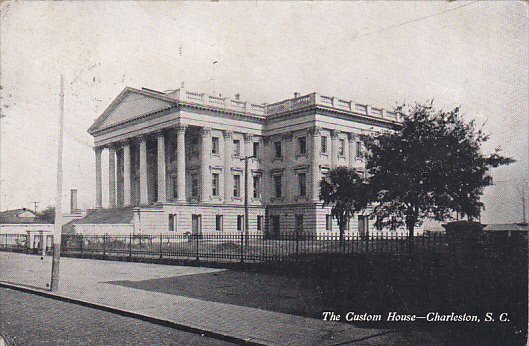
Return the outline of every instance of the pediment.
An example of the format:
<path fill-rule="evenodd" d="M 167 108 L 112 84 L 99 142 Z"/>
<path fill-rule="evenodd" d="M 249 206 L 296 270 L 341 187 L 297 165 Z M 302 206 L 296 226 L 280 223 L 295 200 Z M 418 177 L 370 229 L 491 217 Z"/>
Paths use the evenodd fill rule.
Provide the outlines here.
<path fill-rule="evenodd" d="M 109 106 L 87 131 L 90 133 L 121 124 L 139 117 L 150 114 L 170 108 L 174 103 L 162 95 L 158 96 L 152 94 L 130 88 L 126 88 Z"/>

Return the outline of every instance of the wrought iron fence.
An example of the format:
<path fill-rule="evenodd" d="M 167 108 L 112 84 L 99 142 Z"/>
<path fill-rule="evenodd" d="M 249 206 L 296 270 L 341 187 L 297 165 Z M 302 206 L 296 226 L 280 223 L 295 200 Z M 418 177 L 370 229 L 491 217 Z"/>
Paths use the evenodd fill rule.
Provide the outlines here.
<path fill-rule="evenodd" d="M 315 235 L 289 234 L 271 238 L 261 234 L 227 233 L 194 234 L 127 235 L 62 235 L 61 251 L 62 255 L 86 257 L 110 257 L 146 259 L 187 259 L 200 261 L 221 262 L 273 262 L 302 261 L 322 255 L 407 255 L 436 254 L 453 256 L 480 248 L 495 248 L 505 245 L 508 238 L 484 237 L 479 239 L 460 236 L 449 236 L 445 234 L 428 234 L 421 236 L 415 236 L 412 240 L 403 234 L 375 234 L 368 237 L 357 235 L 348 235 L 341 240 L 338 234 L 327 233 Z M 43 244 L 36 237 L 31 245 L 29 235 L 19 234 L 2 234 L 0 238 L 0 250 L 33 253 L 40 253 Z M 44 251 L 51 253 L 52 236 L 47 235 Z"/>
<path fill-rule="evenodd" d="M 195 235 L 187 234 L 133 235 L 64 235 L 62 239 L 61 252 L 68 255 L 91 255 L 139 258 L 165 258 L 203 260 L 223 262 L 271 262 L 301 260 L 315 255 L 332 254 L 342 255 L 353 254 L 382 254 L 405 255 L 410 254 L 411 248 L 409 239 L 403 235 L 378 235 L 367 237 L 349 236 L 341 240 L 337 234 L 313 235 L 283 235 L 272 238 L 257 234 L 244 235 L 240 233 L 232 234 L 215 233 Z M 436 234 L 427 236 L 414 238 L 413 247 L 415 252 L 425 252 L 446 253 L 448 245 L 444 236 Z"/>

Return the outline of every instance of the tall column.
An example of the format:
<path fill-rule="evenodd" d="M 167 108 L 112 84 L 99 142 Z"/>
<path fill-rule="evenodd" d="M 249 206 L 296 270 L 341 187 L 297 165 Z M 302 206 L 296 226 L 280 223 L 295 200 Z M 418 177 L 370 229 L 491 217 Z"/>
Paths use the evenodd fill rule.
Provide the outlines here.
<path fill-rule="evenodd" d="M 355 163 L 355 143 L 356 139 L 354 134 L 352 133 L 348 133 L 348 137 L 349 155 L 349 167 L 354 168 L 356 164 Z"/>
<path fill-rule="evenodd" d="M 177 189 L 177 201 L 184 202 L 186 201 L 186 163 L 185 140 L 185 133 L 187 126 L 181 125 L 176 128 L 177 134 L 177 180 L 178 184 Z"/>
<path fill-rule="evenodd" d="M 211 190 L 211 177 L 210 170 L 211 148 L 211 128 L 203 127 L 201 131 L 201 152 L 200 156 L 201 162 L 201 193 L 200 198 L 201 202 L 207 202 L 210 200 Z"/>
<path fill-rule="evenodd" d="M 131 191 L 131 161 L 130 148 L 130 144 L 128 141 L 123 144 L 123 150 L 124 180 L 123 188 L 124 192 L 124 205 L 127 206 L 132 204 Z"/>
<path fill-rule="evenodd" d="M 321 178 L 320 168 L 321 152 L 321 129 L 318 127 L 314 127 L 312 130 L 312 137 L 311 170 L 310 169 L 311 177 L 311 197 L 313 201 L 319 201 L 319 186 Z"/>
<path fill-rule="evenodd" d="M 331 130 L 331 168 L 336 168 L 338 149 L 338 137 L 339 131 L 335 130 Z"/>
<path fill-rule="evenodd" d="M 148 197 L 148 193 L 147 158 L 147 142 L 145 136 L 139 136 L 139 155 L 140 165 L 139 169 L 140 187 L 140 204 L 144 205 L 149 203 Z"/>
<path fill-rule="evenodd" d="M 96 147 L 94 148 L 95 156 L 96 178 L 96 208 L 102 208 L 102 168 L 101 161 L 102 147 Z"/>
<path fill-rule="evenodd" d="M 166 160 L 165 149 L 165 138 L 163 133 L 159 133 L 157 136 L 157 173 L 158 177 L 157 184 L 158 182 L 157 194 L 157 198 L 158 202 L 166 202 L 166 193 L 167 189 L 166 182 L 166 165 L 165 158 Z"/>
<path fill-rule="evenodd" d="M 116 150 L 113 144 L 108 148 L 109 156 L 109 207 L 115 207 L 116 205 Z"/>
<path fill-rule="evenodd" d="M 233 150 L 233 140 L 232 135 L 233 135 L 231 131 L 223 131 L 224 143 L 224 202 L 226 203 L 230 201 L 232 196 L 233 190 L 233 182 L 231 170 Z"/>
<path fill-rule="evenodd" d="M 293 142 L 293 132 L 288 132 L 282 135 L 283 146 L 283 156 L 285 161 L 285 165 L 284 174 L 282 177 L 282 195 L 285 202 L 294 201 L 294 189 L 297 183 L 297 178 L 292 174 L 294 173 L 292 169 L 295 161 L 296 151 L 295 146 Z"/>
<path fill-rule="evenodd" d="M 245 145 L 245 149 L 244 156 L 247 157 L 253 155 L 253 135 L 249 134 L 245 134 L 244 137 Z M 253 197 L 253 178 L 252 171 L 250 168 L 248 171 L 248 201 L 252 202 L 251 201 Z M 244 199 L 245 189 L 244 185 L 241 189 L 241 195 Z M 249 166 L 252 161 L 253 160 L 249 160 L 248 162 Z M 243 176 L 243 182 L 245 178 Z"/>
<path fill-rule="evenodd" d="M 123 170 L 124 166 L 123 161 L 123 153 L 121 145 L 117 145 L 116 148 L 116 206 L 123 206 L 124 201 L 123 186 L 124 181 L 123 178 Z"/>

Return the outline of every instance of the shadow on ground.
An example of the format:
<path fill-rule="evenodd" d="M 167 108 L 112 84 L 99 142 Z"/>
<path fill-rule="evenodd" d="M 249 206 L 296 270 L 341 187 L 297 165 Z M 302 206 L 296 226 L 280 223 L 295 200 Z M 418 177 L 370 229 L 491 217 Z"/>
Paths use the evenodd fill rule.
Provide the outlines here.
<path fill-rule="evenodd" d="M 352 322 L 361 327 L 401 329 L 408 333 L 418 330 L 433 333 L 428 344 L 458 344 L 477 345 L 500 344 L 525 344 L 527 331 L 527 275 L 527 238 L 516 240 L 489 242 L 485 245 L 477 243 L 469 247 L 454 247 L 452 256 L 383 256 L 373 257 L 357 256 L 353 257 L 328 256 L 305 258 L 302 265 L 293 264 L 256 271 L 230 271 L 138 281 L 113 281 L 112 283 L 149 291 L 159 292 L 316 318 L 322 318 L 323 311 L 332 311 L 343 316 L 350 311 L 360 314 L 364 313 L 382 315 L 382 322 Z M 422 320 L 411 322 L 387 322 L 386 318 L 389 312 L 424 316 L 428 313 L 477 315 L 481 322 L 429 322 Z M 485 322 L 486 313 L 491 313 L 495 321 Z M 500 313 L 506 313 L 507 321 L 499 322 Z"/>

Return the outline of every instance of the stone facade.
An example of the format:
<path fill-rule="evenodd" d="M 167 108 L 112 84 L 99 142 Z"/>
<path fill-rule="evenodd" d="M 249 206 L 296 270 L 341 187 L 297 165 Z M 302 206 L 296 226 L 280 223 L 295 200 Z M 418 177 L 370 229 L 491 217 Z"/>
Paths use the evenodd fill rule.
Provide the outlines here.
<path fill-rule="evenodd" d="M 359 134 L 393 129 L 399 124 L 396 115 L 383 109 L 313 93 L 270 104 L 260 104 L 181 90 L 162 93 L 147 89 L 126 88 L 88 130 L 95 140 L 96 172 L 96 207 L 101 208 L 103 203 L 102 151 L 108 149 L 108 207 L 135 205 L 133 223 L 135 231 L 145 233 L 178 232 L 221 232 L 241 231 L 244 227 L 245 173 L 245 157 L 248 163 L 249 232 L 287 233 L 299 229 L 308 234 L 338 230 L 337 223 L 328 221 L 329 208 L 323 208 L 318 198 L 319 180 L 332 167 L 347 166 L 363 170 L 365 166 Z M 350 231 L 357 230 L 357 220 L 351 220 Z"/>

